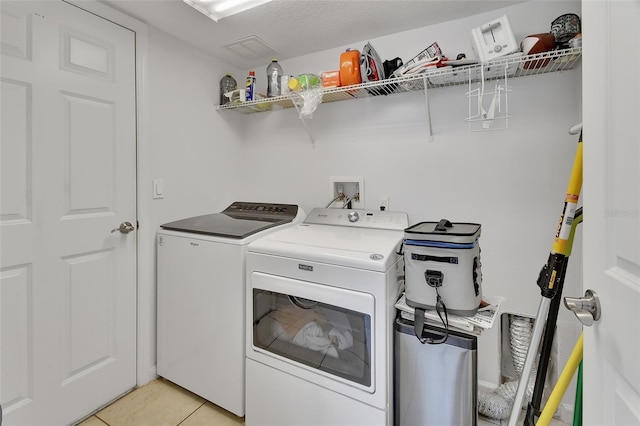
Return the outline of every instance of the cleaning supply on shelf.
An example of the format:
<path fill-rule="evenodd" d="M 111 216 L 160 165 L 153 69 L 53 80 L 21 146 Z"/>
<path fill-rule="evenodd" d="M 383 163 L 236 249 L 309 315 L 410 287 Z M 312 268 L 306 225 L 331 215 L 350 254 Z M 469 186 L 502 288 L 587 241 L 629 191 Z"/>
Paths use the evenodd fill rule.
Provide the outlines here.
<path fill-rule="evenodd" d="M 360 51 L 348 49 L 340 55 L 340 72 L 339 74 L 341 86 L 347 86 L 361 83 L 362 81 L 360 67 Z"/>
<path fill-rule="evenodd" d="M 273 58 L 271 63 L 267 66 L 266 70 L 267 78 L 267 97 L 273 97 L 282 95 L 281 84 L 281 78 L 283 74 L 282 68 L 278 62 L 277 58 Z"/>
<path fill-rule="evenodd" d="M 280 77 L 280 83 L 281 95 L 285 95 L 289 93 L 290 91 L 289 86 L 289 82 L 292 77 L 293 76 L 288 75 L 284 75 Z"/>
<path fill-rule="evenodd" d="M 335 87 L 340 87 L 340 79 L 339 70 L 335 70 L 333 71 L 326 71 L 321 73 L 322 86 L 326 88 Z"/>
<path fill-rule="evenodd" d="M 255 73 L 254 71 L 250 71 L 248 76 L 246 80 L 245 95 L 245 100 L 247 101 L 251 101 L 255 100 L 255 90 L 256 80 Z"/>
<path fill-rule="evenodd" d="M 228 104 L 230 100 L 229 96 L 225 96 L 226 93 L 232 92 L 237 89 L 237 81 L 233 78 L 231 74 L 226 74 L 220 81 L 220 105 Z"/>

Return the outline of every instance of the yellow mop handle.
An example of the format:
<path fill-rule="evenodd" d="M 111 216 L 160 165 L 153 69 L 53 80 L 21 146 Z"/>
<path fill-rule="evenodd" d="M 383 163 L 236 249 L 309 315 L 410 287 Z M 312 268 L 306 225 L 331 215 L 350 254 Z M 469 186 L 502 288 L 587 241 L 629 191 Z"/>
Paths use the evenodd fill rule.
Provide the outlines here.
<path fill-rule="evenodd" d="M 567 255 L 567 244 L 570 234 L 572 224 L 577 206 L 582 184 L 582 151 L 583 143 L 580 138 L 567 190 L 565 201 L 564 208 L 559 221 L 554 243 L 552 249 L 552 253 L 556 254 Z"/>
<path fill-rule="evenodd" d="M 548 426 L 561 401 L 566 390 L 583 356 L 583 334 L 582 332 L 557 382 L 535 426 Z"/>

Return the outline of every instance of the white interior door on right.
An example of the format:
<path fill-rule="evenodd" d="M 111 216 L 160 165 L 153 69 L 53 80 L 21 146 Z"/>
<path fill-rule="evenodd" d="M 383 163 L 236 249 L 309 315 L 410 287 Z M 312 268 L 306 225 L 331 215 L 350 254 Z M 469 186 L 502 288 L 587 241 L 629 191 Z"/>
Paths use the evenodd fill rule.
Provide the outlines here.
<path fill-rule="evenodd" d="M 584 159 L 583 288 L 595 291 L 599 298 L 601 307 L 601 318 L 590 327 L 584 327 L 583 424 L 588 425 L 640 425 L 640 1 L 582 1 L 583 45 L 583 121 Z"/>

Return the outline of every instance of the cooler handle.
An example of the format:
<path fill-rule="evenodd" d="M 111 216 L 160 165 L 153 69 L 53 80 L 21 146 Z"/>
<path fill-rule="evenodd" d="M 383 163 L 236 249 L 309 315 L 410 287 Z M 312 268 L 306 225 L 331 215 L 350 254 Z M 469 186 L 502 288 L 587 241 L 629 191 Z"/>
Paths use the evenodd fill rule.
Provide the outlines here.
<path fill-rule="evenodd" d="M 434 229 L 437 231 L 442 231 L 446 232 L 448 230 L 445 228 L 450 228 L 453 226 L 451 222 L 449 220 L 445 219 L 441 219 Z"/>

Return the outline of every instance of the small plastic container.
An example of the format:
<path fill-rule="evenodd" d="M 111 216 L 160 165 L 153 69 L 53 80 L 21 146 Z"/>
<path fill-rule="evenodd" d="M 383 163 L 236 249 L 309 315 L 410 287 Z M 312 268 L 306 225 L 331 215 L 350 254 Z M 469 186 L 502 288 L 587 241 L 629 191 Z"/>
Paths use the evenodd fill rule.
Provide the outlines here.
<path fill-rule="evenodd" d="M 360 51 L 348 49 L 340 55 L 340 68 L 339 77 L 341 86 L 347 86 L 362 83 L 360 68 Z"/>
<path fill-rule="evenodd" d="M 237 89 L 237 81 L 233 78 L 231 74 L 227 74 L 220 80 L 220 106 L 229 103 L 230 99 L 224 94 L 227 93 L 232 92 Z"/>

